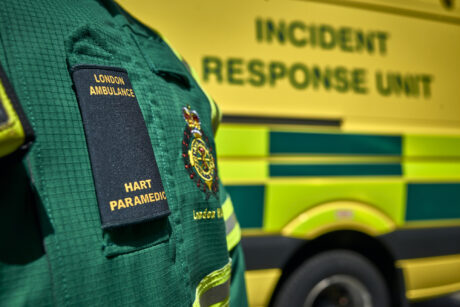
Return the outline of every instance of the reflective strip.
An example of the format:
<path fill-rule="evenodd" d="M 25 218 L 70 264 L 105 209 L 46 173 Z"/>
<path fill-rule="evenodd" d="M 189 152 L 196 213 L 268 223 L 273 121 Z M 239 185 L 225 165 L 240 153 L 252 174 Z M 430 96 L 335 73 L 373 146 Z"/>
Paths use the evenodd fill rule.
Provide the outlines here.
<path fill-rule="evenodd" d="M 444 158 L 438 158 L 437 161 L 404 161 L 403 166 L 404 175 L 408 180 L 421 179 L 435 180 L 441 178 L 445 179 L 449 178 L 453 181 L 457 181 L 460 177 L 460 162 L 452 159 Z M 219 169 L 221 176 L 222 178 L 222 174 Z"/>
<path fill-rule="evenodd" d="M 214 305 L 220 303 L 222 307 L 226 305 L 224 304 L 229 302 L 228 301 L 230 290 L 230 279 L 224 283 L 220 285 L 214 287 L 210 289 L 201 296 L 199 300 L 200 302 L 200 306 L 202 307 Z"/>
<path fill-rule="evenodd" d="M 404 156 L 409 157 L 427 157 L 431 158 L 436 157 L 440 158 L 443 157 L 460 157 L 460 136 L 450 136 L 446 135 L 442 136 L 435 136 L 413 135 L 404 135 L 403 150 Z"/>
<path fill-rule="evenodd" d="M 225 178 L 226 184 L 237 182 L 262 182 L 268 179 L 269 169 L 269 165 L 268 161 L 261 159 L 262 160 L 250 159 L 245 160 L 243 159 L 227 159 L 223 157 L 219 157 L 219 174 L 221 178 Z M 223 132 L 219 129 L 219 135 Z M 219 140 L 215 141 L 219 143 Z M 219 145 L 216 146 L 219 148 Z"/>
<path fill-rule="evenodd" d="M 234 211 L 231 216 L 225 221 L 226 227 L 226 234 L 228 235 L 233 230 L 237 223 L 236 217 Z"/>
<path fill-rule="evenodd" d="M 232 125 L 223 123 L 219 129 L 219 133 L 216 138 L 217 151 L 219 154 L 219 159 L 222 157 L 229 157 L 233 158 L 240 157 L 246 161 L 249 157 L 260 158 L 256 160 L 264 160 L 261 158 L 269 156 L 269 128 L 264 126 L 257 126 L 257 127 L 245 125 Z M 234 145 L 238 143 L 238 147 Z M 228 178 L 226 177 L 220 176 L 223 178 Z"/>
<path fill-rule="evenodd" d="M 25 138 L 25 134 L 21 123 L 18 115 L 15 110 L 12 102 L 9 97 L 5 87 L 2 81 L 0 79 L 0 103 L 2 106 L 1 114 L 2 112 L 2 120 L 0 123 L 0 157 L 5 156 L 13 152 L 19 148 L 24 142 Z"/>
<path fill-rule="evenodd" d="M 230 261 L 222 268 L 211 273 L 201 280 L 201 281 L 197 287 L 196 292 L 195 300 L 192 307 L 229 306 L 230 287 L 231 265 L 231 258 Z"/>
<path fill-rule="evenodd" d="M 235 215 L 232 202 L 230 196 L 227 196 L 227 198 L 222 206 L 225 223 L 226 231 L 227 247 L 229 251 L 233 249 L 239 242 L 241 238 L 241 230 L 238 222 Z"/>

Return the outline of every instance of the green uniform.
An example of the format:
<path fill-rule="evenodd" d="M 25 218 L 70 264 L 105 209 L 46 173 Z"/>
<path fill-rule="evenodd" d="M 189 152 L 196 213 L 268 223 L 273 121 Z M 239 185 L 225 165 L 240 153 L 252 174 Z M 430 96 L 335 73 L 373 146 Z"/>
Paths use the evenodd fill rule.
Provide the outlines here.
<path fill-rule="evenodd" d="M 181 60 L 157 33 L 143 26 L 110 1 L 3 1 L 0 13 L 0 62 L 35 133 L 35 142 L 23 160 L 0 164 L 0 306 L 34 305 L 187 306 L 247 306 L 244 280 L 244 260 L 239 242 L 240 233 L 231 202 L 219 180 L 213 135 L 218 111 L 213 101 L 206 96 Z M 18 128 L 15 134 L 0 134 L 0 156 L 10 156 L 25 134 Z M 3 109 L 9 110 L 9 96 L 0 91 Z M 133 171 L 154 174 L 150 177 L 137 176 Z M 16 117 L 10 109 L 9 121 Z M 142 142 L 144 133 L 149 142 Z M 107 130 L 115 123 L 114 130 Z"/>

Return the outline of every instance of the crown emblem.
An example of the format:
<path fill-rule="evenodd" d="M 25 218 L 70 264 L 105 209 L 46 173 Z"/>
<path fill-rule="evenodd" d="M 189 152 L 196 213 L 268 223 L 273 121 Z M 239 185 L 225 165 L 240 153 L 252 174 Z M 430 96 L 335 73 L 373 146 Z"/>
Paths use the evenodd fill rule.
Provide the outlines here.
<path fill-rule="evenodd" d="M 187 124 L 184 131 L 184 138 L 182 142 L 182 156 L 184 160 L 185 167 L 189 173 L 189 177 L 195 182 L 197 187 L 205 193 L 207 198 L 212 194 L 217 197 L 218 185 L 217 169 L 214 156 L 213 149 L 209 145 L 209 139 L 201 129 L 201 124 L 199 116 L 195 110 L 191 110 L 189 106 L 183 108 L 183 116 L 186 123 Z"/>
<path fill-rule="evenodd" d="M 194 110 L 190 110 L 190 109 L 189 105 L 188 108 L 184 107 L 183 110 L 183 116 L 189 128 L 193 134 L 197 137 L 202 135 L 201 131 L 201 124 L 200 119 L 196 111 Z"/>

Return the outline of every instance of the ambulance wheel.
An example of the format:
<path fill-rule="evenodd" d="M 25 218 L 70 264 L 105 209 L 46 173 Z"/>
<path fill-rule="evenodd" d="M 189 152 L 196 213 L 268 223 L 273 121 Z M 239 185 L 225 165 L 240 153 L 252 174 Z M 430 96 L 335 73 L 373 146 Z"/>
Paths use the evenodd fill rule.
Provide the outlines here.
<path fill-rule="evenodd" d="M 274 306 L 279 307 L 292 306 L 315 307 L 389 307 L 389 293 L 385 281 L 375 266 L 368 260 L 362 256 L 354 252 L 343 250 L 336 250 L 321 253 L 304 262 L 286 281 L 282 286 L 275 299 Z"/>

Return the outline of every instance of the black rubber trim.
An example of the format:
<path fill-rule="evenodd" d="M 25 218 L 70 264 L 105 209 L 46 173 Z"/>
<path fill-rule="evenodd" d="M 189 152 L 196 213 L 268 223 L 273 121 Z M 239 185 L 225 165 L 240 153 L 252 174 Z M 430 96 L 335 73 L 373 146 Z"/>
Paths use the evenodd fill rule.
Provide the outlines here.
<path fill-rule="evenodd" d="M 443 227 L 441 228 L 405 229 L 398 230 L 378 237 L 383 244 L 387 247 L 392 254 L 395 260 L 420 258 L 460 254 L 460 227 Z M 303 245 L 309 241 L 301 239 L 286 237 L 279 235 L 269 235 L 267 236 L 250 236 L 242 238 L 241 243 L 244 251 L 247 270 L 253 270 L 275 268 L 283 268 L 290 257 Z"/>
<path fill-rule="evenodd" d="M 243 237 L 241 241 L 245 257 L 246 269 L 249 270 L 253 270 L 275 268 L 283 268 L 288 260 L 299 247 L 305 244 L 306 240 L 286 237 L 275 235 L 277 236 L 265 236 Z"/>
<path fill-rule="evenodd" d="M 398 293 L 398 297 L 397 297 L 399 304 L 400 307 L 409 307 L 409 304 L 406 296 L 406 292 L 405 281 L 403 271 L 401 268 L 396 268 L 396 278 Z"/>
<path fill-rule="evenodd" d="M 324 119 L 302 118 L 279 117 L 259 116 L 254 116 L 234 115 L 224 114 L 222 118 L 223 123 L 253 124 L 290 125 L 301 125 L 314 126 L 331 127 L 335 127 L 339 128 L 342 123 L 342 119 Z"/>
<path fill-rule="evenodd" d="M 386 234 L 379 237 L 392 253 L 396 260 L 440 256 L 456 254 L 460 254 L 460 227 L 444 227 L 440 228 L 406 229 L 399 230 Z"/>

